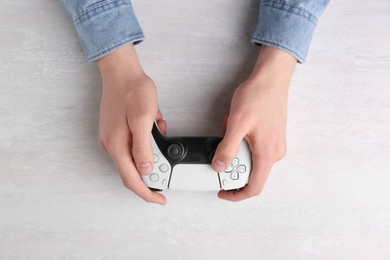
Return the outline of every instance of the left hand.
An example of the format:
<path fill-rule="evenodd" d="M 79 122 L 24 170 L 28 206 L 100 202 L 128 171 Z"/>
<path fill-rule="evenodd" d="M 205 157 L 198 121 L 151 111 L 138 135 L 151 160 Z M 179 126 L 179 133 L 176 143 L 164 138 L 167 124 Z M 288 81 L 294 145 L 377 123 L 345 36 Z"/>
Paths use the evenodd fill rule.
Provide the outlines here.
<path fill-rule="evenodd" d="M 237 192 L 232 192 L 220 191 L 218 195 L 221 199 L 232 201 L 240 201 L 255 196 L 259 195 L 262 191 L 274 163 L 278 161 L 284 157 L 286 153 L 286 127 L 288 90 L 296 62 L 292 56 L 280 50 L 270 47 L 263 46 L 254 70 L 251 76 L 236 89 L 232 101 L 229 116 L 226 123 L 226 132 L 224 137 L 217 149 L 212 162 L 213 169 L 219 172 L 224 171 L 237 155 L 241 141 L 245 138 L 252 153 L 252 169 L 248 185 L 243 189 Z"/>

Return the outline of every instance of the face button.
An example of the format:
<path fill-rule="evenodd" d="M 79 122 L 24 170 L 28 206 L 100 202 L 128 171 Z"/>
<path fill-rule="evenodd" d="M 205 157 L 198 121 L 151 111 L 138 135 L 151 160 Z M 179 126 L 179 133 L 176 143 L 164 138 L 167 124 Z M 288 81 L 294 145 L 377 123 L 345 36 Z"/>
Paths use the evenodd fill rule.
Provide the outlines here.
<path fill-rule="evenodd" d="M 152 182 L 157 182 L 159 179 L 159 175 L 155 173 L 154 173 L 149 176 L 149 177 Z"/>
<path fill-rule="evenodd" d="M 167 180 L 165 179 L 162 180 L 162 185 L 165 187 L 167 184 Z"/>
<path fill-rule="evenodd" d="M 165 173 L 166 172 L 169 170 L 169 166 L 166 164 L 161 164 L 159 168 L 161 172 Z"/>
<path fill-rule="evenodd" d="M 159 156 L 156 154 L 154 154 L 153 157 L 154 163 L 157 163 L 159 160 Z"/>

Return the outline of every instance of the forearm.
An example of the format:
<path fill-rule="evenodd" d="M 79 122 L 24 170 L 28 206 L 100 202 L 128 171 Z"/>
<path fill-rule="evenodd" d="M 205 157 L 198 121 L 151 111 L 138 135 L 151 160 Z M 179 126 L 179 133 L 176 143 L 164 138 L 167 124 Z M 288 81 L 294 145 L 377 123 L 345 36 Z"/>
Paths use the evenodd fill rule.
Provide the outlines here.
<path fill-rule="evenodd" d="M 86 57 L 90 62 L 95 61 L 107 54 L 111 53 L 129 43 L 136 44 L 140 42 L 144 39 L 144 35 L 136 17 L 130 0 L 60 0 L 71 17 L 78 34 Z"/>
<path fill-rule="evenodd" d="M 262 46 L 257 61 L 249 79 L 254 82 L 260 87 L 277 87 L 287 89 L 290 84 L 297 62 L 296 58 L 289 54 L 279 49 L 272 47 L 266 46 Z"/>
<path fill-rule="evenodd" d="M 287 1 L 283 0 L 261 0 L 260 5 L 259 18 L 257 27 L 252 36 L 252 42 L 256 44 L 270 46 L 278 48 L 292 55 L 300 62 L 304 62 L 319 18 L 325 9 L 329 1 L 330 0 L 291 0 Z"/>

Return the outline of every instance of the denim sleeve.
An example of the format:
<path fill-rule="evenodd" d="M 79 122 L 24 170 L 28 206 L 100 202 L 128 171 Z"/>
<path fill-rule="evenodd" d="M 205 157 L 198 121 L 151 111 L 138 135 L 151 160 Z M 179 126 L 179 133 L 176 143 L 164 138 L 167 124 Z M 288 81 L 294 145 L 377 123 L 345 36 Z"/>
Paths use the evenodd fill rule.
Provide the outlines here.
<path fill-rule="evenodd" d="M 86 58 L 91 62 L 96 60 L 122 46 L 129 43 L 136 44 L 144 40 L 144 35 L 134 13 L 130 0 L 60 0 L 63 4 L 72 18 L 83 48 Z"/>
<path fill-rule="evenodd" d="M 260 4 L 259 19 L 257 27 L 251 39 L 252 43 L 266 45 L 278 48 L 294 56 L 299 62 L 303 63 L 305 60 L 314 31 L 319 17 L 322 13 L 330 0 L 261 0 Z"/>

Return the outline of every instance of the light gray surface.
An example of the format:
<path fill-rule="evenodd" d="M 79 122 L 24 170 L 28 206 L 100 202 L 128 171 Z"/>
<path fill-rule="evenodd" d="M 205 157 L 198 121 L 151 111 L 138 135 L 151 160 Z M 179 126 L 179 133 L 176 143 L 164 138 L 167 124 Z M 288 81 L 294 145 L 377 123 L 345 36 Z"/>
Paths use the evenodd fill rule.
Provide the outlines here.
<path fill-rule="evenodd" d="M 99 75 L 94 65 L 85 62 L 72 24 L 57 1 L 47 0 L 26 1 L 16 0 L 0 0 L 0 222 L 0 259 L 390 259 L 390 2 L 386 0 L 361 1 L 343 0 L 333 1 L 319 24 L 307 63 L 298 67 L 292 86 L 289 104 L 288 142 L 289 152 L 286 158 L 275 166 L 263 194 L 259 197 L 236 204 L 217 200 L 215 193 L 166 192 L 169 201 L 165 207 L 146 204 L 124 188 L 108 156 L 99 150 L 97 143 L 98 108 L 101 89 Z M 161 108 L 170 126 L 169 134 L 218 134 L 234 88 L 249 72 L 256 56 L 256 48 L 248 43 L 256 21 L 257 1 L 135 0 L 134 5 L 148 38 L 138 49 L 145 68 L 158 85 Z"/>

